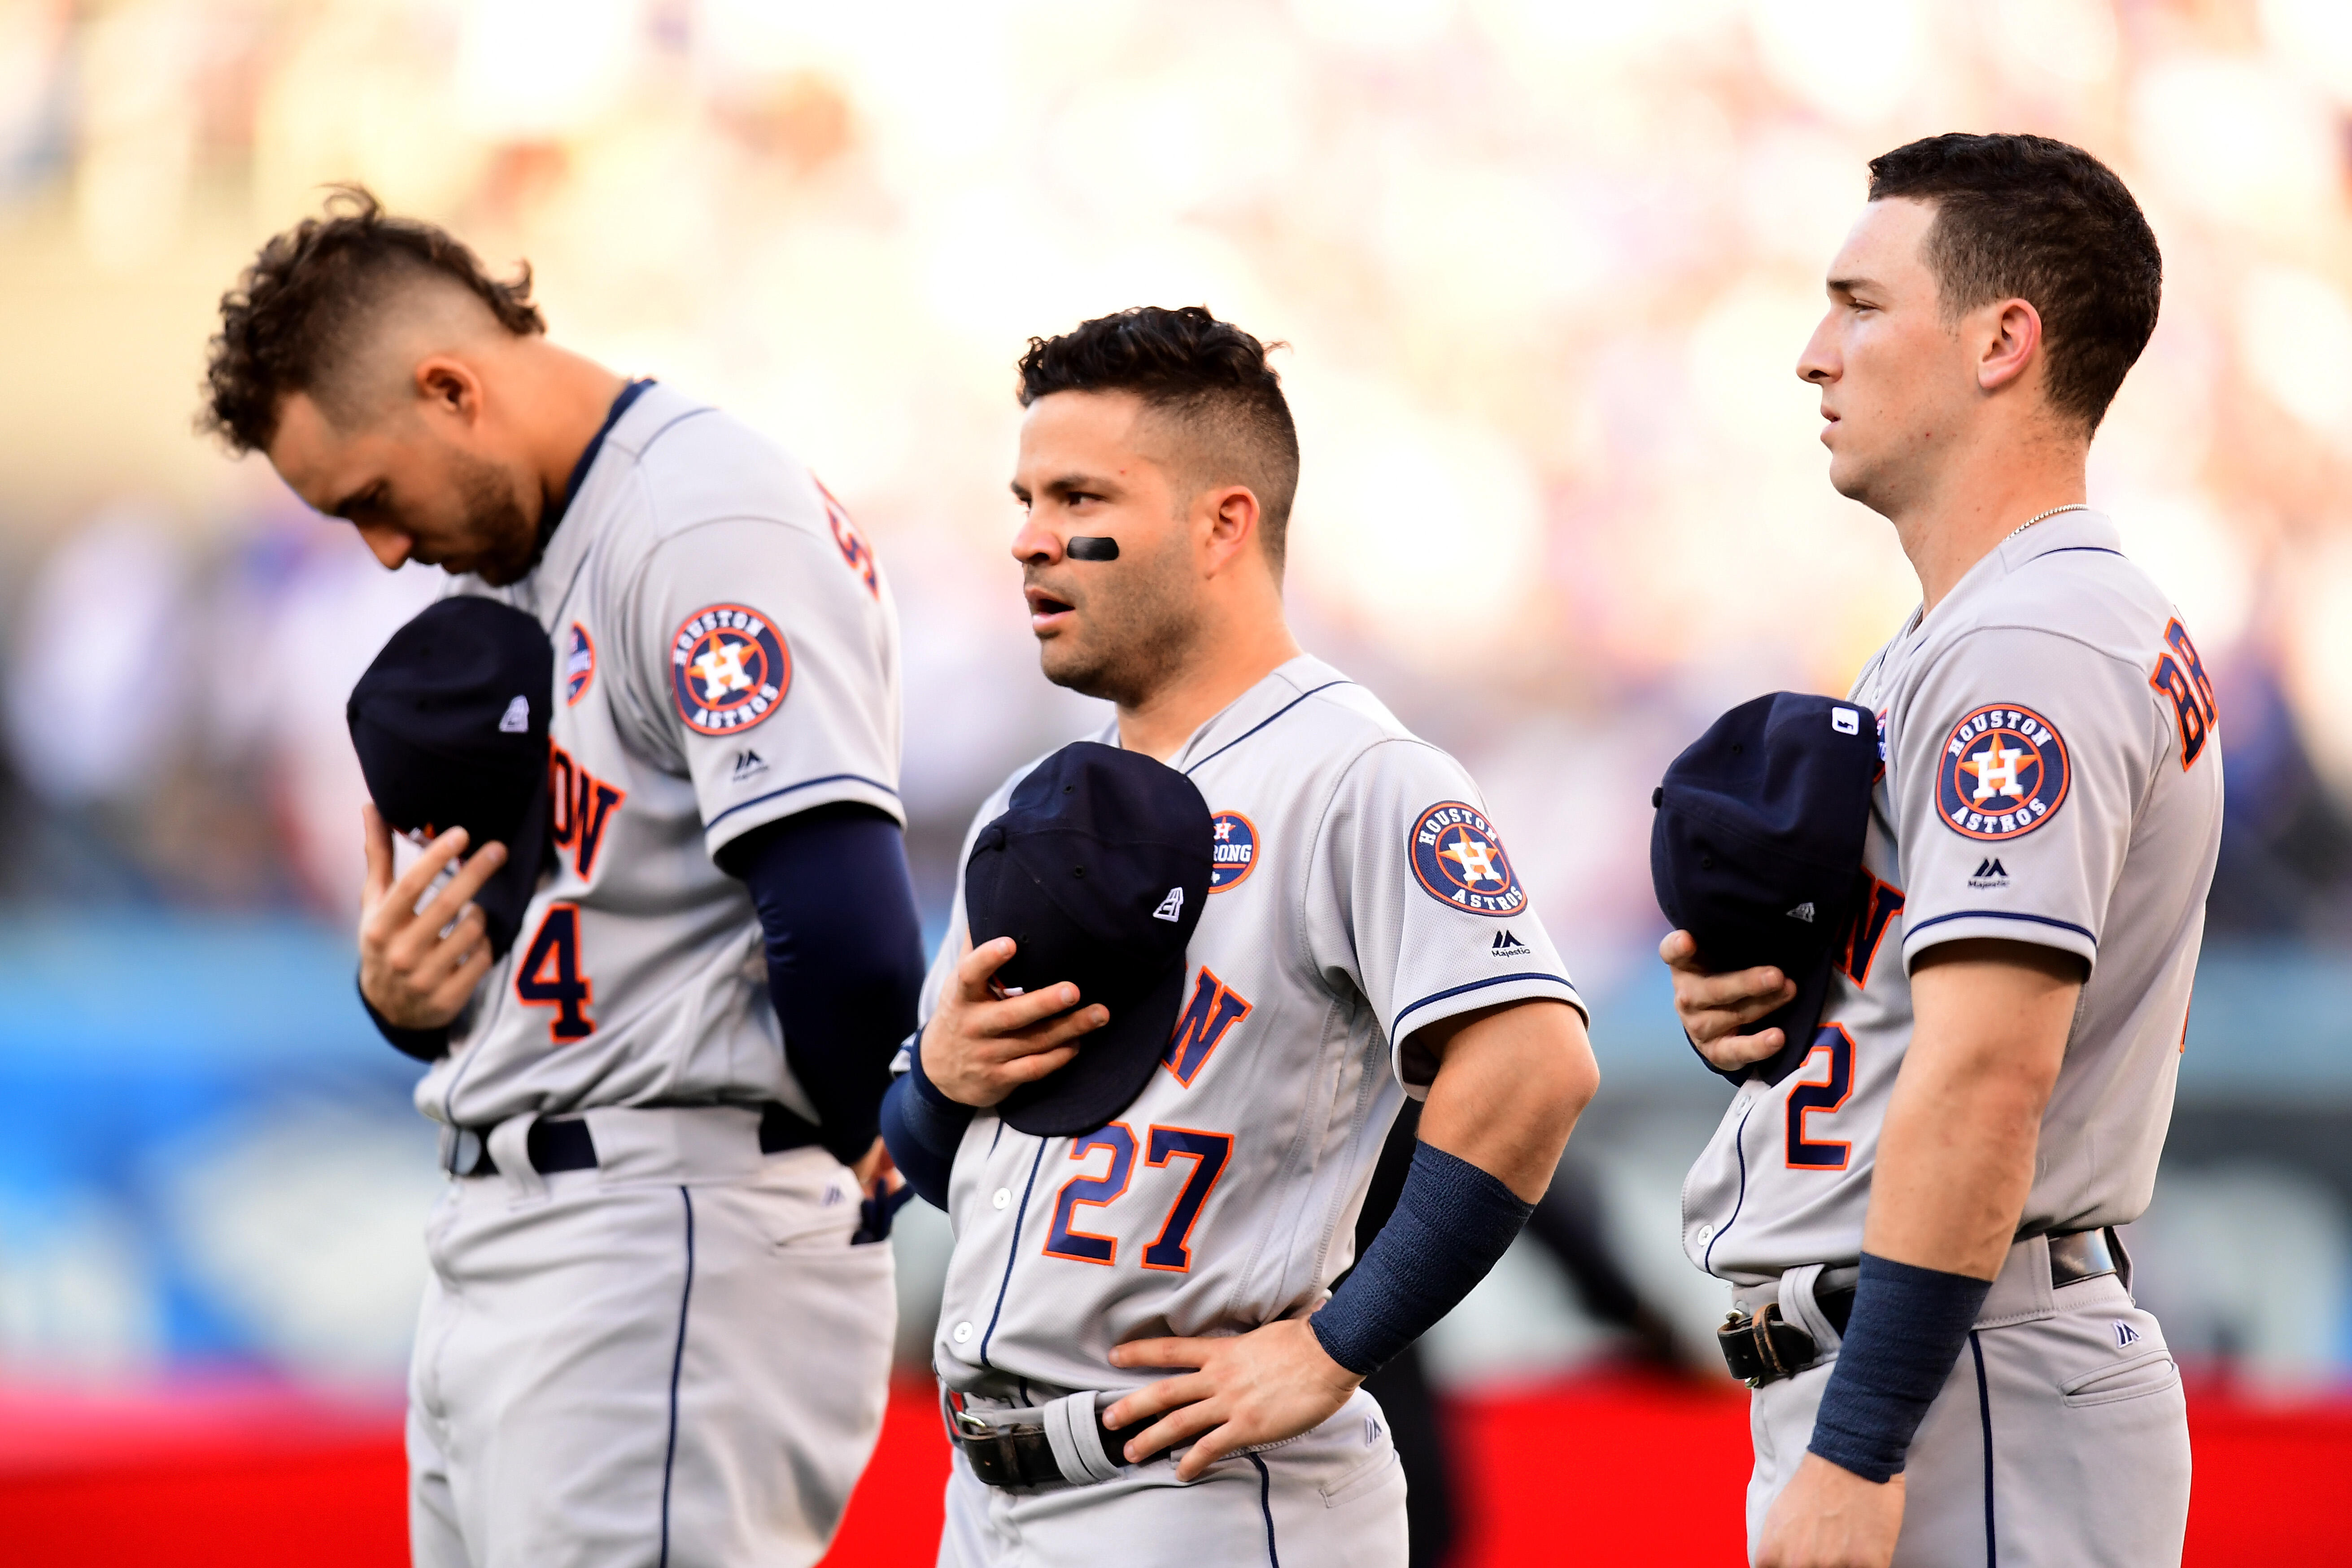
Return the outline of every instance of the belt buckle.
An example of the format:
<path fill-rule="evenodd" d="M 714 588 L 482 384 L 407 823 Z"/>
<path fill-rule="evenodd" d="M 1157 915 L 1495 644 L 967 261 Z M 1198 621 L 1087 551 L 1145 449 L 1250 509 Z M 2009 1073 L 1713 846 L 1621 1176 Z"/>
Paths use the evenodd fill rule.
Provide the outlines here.
<path fill-rule="evenodd" d="M 965 1408 L 962 1394 L 941 1384 L 941 1407 L 951 1436 L 980 1441 L 994 1436 L 995 1432 L 991 1425 Z"/>

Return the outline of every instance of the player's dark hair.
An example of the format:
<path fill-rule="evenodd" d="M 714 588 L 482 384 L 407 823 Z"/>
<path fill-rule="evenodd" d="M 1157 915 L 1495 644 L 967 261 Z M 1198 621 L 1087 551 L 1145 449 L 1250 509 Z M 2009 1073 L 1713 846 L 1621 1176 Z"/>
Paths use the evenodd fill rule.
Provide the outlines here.
<path fill-rule="evenodd" d="M 390 291 L 419 278 L 445 279 L 469 290 L 507 331 L 519 336 L 542 333 L 546 323 L 530 298 L 531 271 L 523 262 L 511 281 L 494 279 L 471 249 L 437 225 L 389 215 L 373 193 L 356 184 L 332 186 L 323 215 L 272 237 L 221 300 L 221 330 L 208 343 L 205 402 L 197 424 L 240 453 L 265 447 L 274 434 L 281 400 L 292 393 L 330 391 L 372 312 Z"/>
<path fill-rule="evenodd" d="M 1937 213 L 1923 245 L 1948 318 L 2005 298 L 2023 298 L 2042 318 L 2048 396 L 2053 408 L 2094 431 L 2154 331 L 2160 303 L 2163 265 L 2156 238 L 2137 202 L 2118 177 L 2091 154 L 2065 142 L 2036 135 L 1948 133 L 1911 142 L 1870 161 L 1870 199 L 1909 198 L 1933 204 Z"/>
<path fill-rule="evenodd" d="M 1270 346 L 1198 305 L 1181 308 L 1137 307 L 1090 321 L 1057 338 L 1032 338 L 1020 363 L 1019 402 L 1025 407 L 1049 394 L 1069 391 L 1123 391 L 1138 395 L 1149 408 L 1180 425 L 1197 449 L 1207 483 L 1246 483 L 1259 500 L 1261 536 L 1269 563 L 1279 577 L 1286 555 L 1286 524 L 1298 480 L 1299 451 L 1295 426 L 1276 373 L 1266 363 Z"/>

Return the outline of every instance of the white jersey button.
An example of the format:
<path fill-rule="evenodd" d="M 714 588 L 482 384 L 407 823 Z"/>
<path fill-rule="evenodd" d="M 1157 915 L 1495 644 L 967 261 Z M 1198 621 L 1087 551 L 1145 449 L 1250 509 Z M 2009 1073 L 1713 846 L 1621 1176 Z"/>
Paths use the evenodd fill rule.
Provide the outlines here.
<path fill-rule="evenodd" d="M 958 1345 L 969 1342 L 973 1333 L 973 1325 L 969 1321 L 963 1321 L 956 1324 L 951 1331 L 951 1338 Z"/>
<path fill-rule="evenodd" d="M 1008 1206 L 1012 1195 L 1008 1188 L 1001 1187 L 994 1192 L 992 1199 L 994 1209 L 1003 1210 Z"/>
<path fill-rule="evenodd" d="M 1711 1240 L 1715 1234 L 1715 1227 L 1710 1224 L 1702 1224 L 1695 1233 L 1696 1241 L 1703 1246 Z"/>

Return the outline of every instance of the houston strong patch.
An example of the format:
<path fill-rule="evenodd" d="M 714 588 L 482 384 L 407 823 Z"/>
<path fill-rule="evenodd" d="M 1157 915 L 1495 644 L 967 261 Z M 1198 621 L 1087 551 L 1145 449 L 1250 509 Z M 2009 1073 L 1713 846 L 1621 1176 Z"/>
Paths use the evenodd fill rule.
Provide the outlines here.
<path fill-rule="evenodd" d="M 758 725 L 780 704 L 791 682 L 791 661 L 782 638 L 764 616 L 742 605 L 723 604 L 699 609 L 681 625 L 673 636 L 670 676 L 673 699 L 680 717 L 690 729 L 706 735 L 729 734 Z"/>

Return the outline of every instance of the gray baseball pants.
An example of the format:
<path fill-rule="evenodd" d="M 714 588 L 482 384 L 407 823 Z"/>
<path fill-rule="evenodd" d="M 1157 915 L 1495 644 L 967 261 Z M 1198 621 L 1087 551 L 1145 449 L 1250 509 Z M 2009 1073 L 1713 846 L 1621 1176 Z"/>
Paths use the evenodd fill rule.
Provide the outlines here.
<path fill-rule="evenodd" d="M 489 1139 L 499 1174 L 453 1180 L 428 1226 L 429 1276 L 412 1364 L 408 1427 L 413 1562 L 420 1568 L 792 1568 L 822 1557 L 880 1432 L 896 1314 L 889 1247 L 849 1244 L 860 1213 L 853 1177 L 822 1148 L 759 1153 L 756 1113 L 734 1109 L 612 1110 L 587 1112 L 600 1168 L 539 1175 L 507 1123 Z"/>
<path fill-rule="evenodd" d="M 1405 1482 L 1377 1402 L 1360 1390 L 1328 1421 L 1296 1438 L 1218 1462 L 1192 1484 L 1177 1482 L 1172 1461 L 1163 1455 L 1093 1485 L 1058 1483 L 1023 1489 L 992 1488 L 978 1479 L 958 1454 L 948 1484 L 939 1568 L 1051 1568 L 1109 1561 L 1130 1568 L 1404 1568 L 1407 1559 Z"/>
<path fill-rule="evenodd" d="M 1894 1560 L 1896 1568 L 2162 1568 L 2180 1563 L 2189 1493 L 2190 1455 L 2181 1382 L 2155 1317 L 2134 1305 L 2124 1279 L 2110 1274 L 2053 1289 L 2045 1241 L 2035 1237 L 2014 1246 L 1947 1384 L 1930 1409 L 1907 1456 L 1904 1524 Z M 1834 1357 L 1835 1334 L 1807 1299 L 1782 1301 L 1782 1312 L 1832 1348 L 1832 1360 L 1755 1392 L 1750 1405 L 1755 1465 L 1746 1500 L 1751 1552 L 1770 1508 L 1803 1458 Z M 1784 1298 L 1810 1289 L 1811 1269 L 1785 1278 Z M 1761 1305 L 1756 1293 L 1740 1293 L 1743 1307 Z"/>

